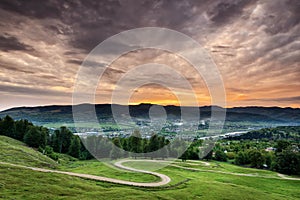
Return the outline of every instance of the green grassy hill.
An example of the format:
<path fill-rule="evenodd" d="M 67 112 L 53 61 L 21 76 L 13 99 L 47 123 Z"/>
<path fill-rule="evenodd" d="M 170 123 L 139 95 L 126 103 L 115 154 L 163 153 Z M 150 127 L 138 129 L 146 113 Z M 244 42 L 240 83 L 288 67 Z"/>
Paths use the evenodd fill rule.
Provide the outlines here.
<path fill-rule="evenodd" d="M 0 161 L 2 162 L 6 162 L 15 164 L 19 164 L 27 166 L 52 168 L 57 166 L 57 163 L 53 160 L 39 152 L 29 147 L 25 144 L 24 143 L 8 137 L 4 136 L 0 136 Z"/>
<path fill-rule="evenodd" d="M 141 188 L 84 179 L 62 174 L 39 172 L 5 164 L 0 164 L 0 199 L 91 199 L 199 199 L 240 199 L 255 200 L 262 199 L 266 200 L 271 199 L 279 200 L 288 199 L 293 200 L 300 199 L 299 180 L 283 180 L 274 172 L 243 168 L 226 163 L 210 162 L 208 165 L 197 161 L 177 162 L 156 172 L 168 175 L 171 179 L 170 185 L 175 187 L 163 188 Z M 22 143 L 6 137 L 0 136 L 0 161 L 3 162 L 15 163 L 21 165 L 43 167 L 47 168 L 53 166 L 60 170 L 76 172 L 111 177 L 126 180 L 151 182 L 154 181 L 149 175 L 124 171 L 109 167 L 106 165 L 97 161 L 70 161 L 67 163 L 58 164 L 33 149 L 27 147 Z M 146 170 L 153 169 L 154 165 L 159 165 L 159 163 L 150 163 L 131 161 L 125 165 Z M 185 183 L 174 186 L 181 182 Z"/>

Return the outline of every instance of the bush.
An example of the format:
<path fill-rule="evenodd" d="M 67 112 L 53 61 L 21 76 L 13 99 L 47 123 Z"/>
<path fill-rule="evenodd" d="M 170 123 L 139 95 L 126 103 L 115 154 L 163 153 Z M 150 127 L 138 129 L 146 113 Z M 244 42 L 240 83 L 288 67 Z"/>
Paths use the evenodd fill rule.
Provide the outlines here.
<path fill-rule="evenodd" d="M 251 150 L 249 153 L 249 158 L 251 166 L 252 167 L 258 168 L 262 168 L 265 163 L 265 158 L 261 151 L 257 150 Z"/>
<path fill-rule="evenodd" d="M 50 158 L 56 161 L 58 161 L 59 157 L 59 155 L 57 153 L 53 152 L 47 156 L 51 157 Z"/>
<path fill-rule="evenodd" d="M 231 160 L 235 158 L 235 153 L 233 152 L 228 152 L 226 155 L 229 160 Z"/>
<path fill-rule="evenodd" d="M 215 160 L 220 161 L 227 161 L 227 158 L 226 153 L 222 152 L 224 151 L 218 150 L 215 152 Z"/>
<path fill-rule="evenodd" d="M 286 149 L 288 150 L 283 150 L 282 152 L 277 154 L 276 157 L 275 161 L 273 165 L 273 170 L 277 171 L 281 173 L 292 175 L 292 174 L 299 175 L 300 175 L 300 154 L 299 152 L 295 152 L 290 149 Z"/>
<path fill-rule="evenodd" d="M 249 157 L 247 153 L 243 151 L 240 151 L 235 157 L 235 164 L 240 165 L 250 164 Z"/>

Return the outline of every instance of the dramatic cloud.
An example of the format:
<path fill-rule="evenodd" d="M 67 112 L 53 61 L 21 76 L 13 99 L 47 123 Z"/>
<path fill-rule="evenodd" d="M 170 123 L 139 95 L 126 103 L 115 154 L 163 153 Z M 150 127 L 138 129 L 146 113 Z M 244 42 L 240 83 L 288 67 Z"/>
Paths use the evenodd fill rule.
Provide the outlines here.
<path fill-rule="evenodd" d="M 0 36 L 0 50 L 4 51 L 17 50 L 21 51 L 30 50 L 28 51 L 33 50 L 33 48 L 25 44 L 21 43 L 17 40 L 17 38 L 11 36 L 7 36 L 3 35 L 5 36 Z"/>
<path fill-rule="evenodd" d="M 97 1 L 93 0 L 71 1 L 48 0 L 39 2 L 34 0 L 1 0 L 0 5 L 0 96 L 0 109 L 16 106 L 46 104 L 72 104 L 72 94 L 77 72 L 88 53 L 105 39 L 113 35 L 129 29 L 153 26 L 169 28 L 186 34 L 200 43 L 210 54 L 218 67 L 223 78 L 226 89 L 228 106 L 252 105 L 279 106 L 288 106 L 299 107 L 300 83 L 300 0 L 217 0 L 199 1 L 177 0 L 173 1 L 159 0 L 125 0 Z M 210 97 L 204 81 L 187 62 L 168 53 L 152 50 L 130 52 L 117 60 L 109 67 L 100 81 L 97 96 L 97 103 L 108 103 L 116 82 L 131 69 L 138 65 L 153 62 L 169 65 L 178 71 L 191 83 L 201 104 L 210 104 Z M 150 84 L 136 89 L 131 103 L 146 101 L 165 104 L 176 104 L 175 97 L 165 88 Z M 107 64 L 99 60 L 85 62 L 91 73 Z M 174 76 L 162 77 L 174 82 L 172 86 L 180 89 L 180 85 L 173 80 Z M 122 86 L 125 90 L 129 90 L 136 80 L 132 78 L 132 82 Z M 146 78 L 144 73 L 138 78 Z M 164 72 L 157 70 L 157 74 Z"/>

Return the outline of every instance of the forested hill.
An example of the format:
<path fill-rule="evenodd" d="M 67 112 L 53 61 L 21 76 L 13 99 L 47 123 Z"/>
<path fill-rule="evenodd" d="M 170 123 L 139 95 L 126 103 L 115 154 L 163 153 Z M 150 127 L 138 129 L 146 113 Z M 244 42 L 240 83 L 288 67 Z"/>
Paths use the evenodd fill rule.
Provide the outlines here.
<path fill-rule="evenodd" d="M 232 122 L 240 122 L 242 121 L 251 122 L 284 123 L 295 124 L 300 124 L 300 108 L 291 108 L 269 107 L 235 107 L 233 108 L 227 108 L 226 111 L 226 120 Z M 37 123 L 54 122 L 72 122 L 72 106 L 69 105 L 65 106 L 50 106 L 28 107 L 21 107 L 9 109 L 4 111 L 0 112 L 0 117 L 4 117 L 5 115 L 9 115 L 16 119 L 26 118 L 33 122 Z M 129 106 L 130 113 L 132 117 L 144 118 L 148 118 L 149 109 L 153 104 L 141 104 L 139 105 L 135 105 Z M 110 104 L 97 104 L 95 106 L 98 118 L 101 119 L 108 119 L 112 117 Z M 180 107 L 174 106 L 164 106 L 169 118 L 180 118 Z M 201 119 L 206 119 L 210 117 L 211 111 L 212 106 L 204 106 L 199 108 Z M 223 108 L 214 106 L 213 108 L 218 111 L 226 110 Z M 116 105 L 121 109 L 126 109 L 126 106 Z M 87 104 L 77 105 L 83 107 L 89 105 Z"/>
<path fill-rule="evenodd" d="M 300 126 L 278 126 L 280 127 L 270 128 L 262 128 L 264 129 L 250 131 L 246 133 L 239 136 L 227 138 L 230 140 L 245 140 L 260 139 L 275 140 L 273 141 L 280 140 L 288 140 L 300 143 Z"/>

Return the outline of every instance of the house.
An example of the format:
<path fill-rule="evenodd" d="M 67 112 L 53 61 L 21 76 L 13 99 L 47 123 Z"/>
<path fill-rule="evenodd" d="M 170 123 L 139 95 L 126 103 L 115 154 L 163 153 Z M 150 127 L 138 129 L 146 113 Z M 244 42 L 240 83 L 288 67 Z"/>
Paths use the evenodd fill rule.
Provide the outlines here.
<path fill-rule="evenodd" d="M 269 147 L 264 150 L 268 152 L 276 151 L 276 148 L 272 147 Z"/>

